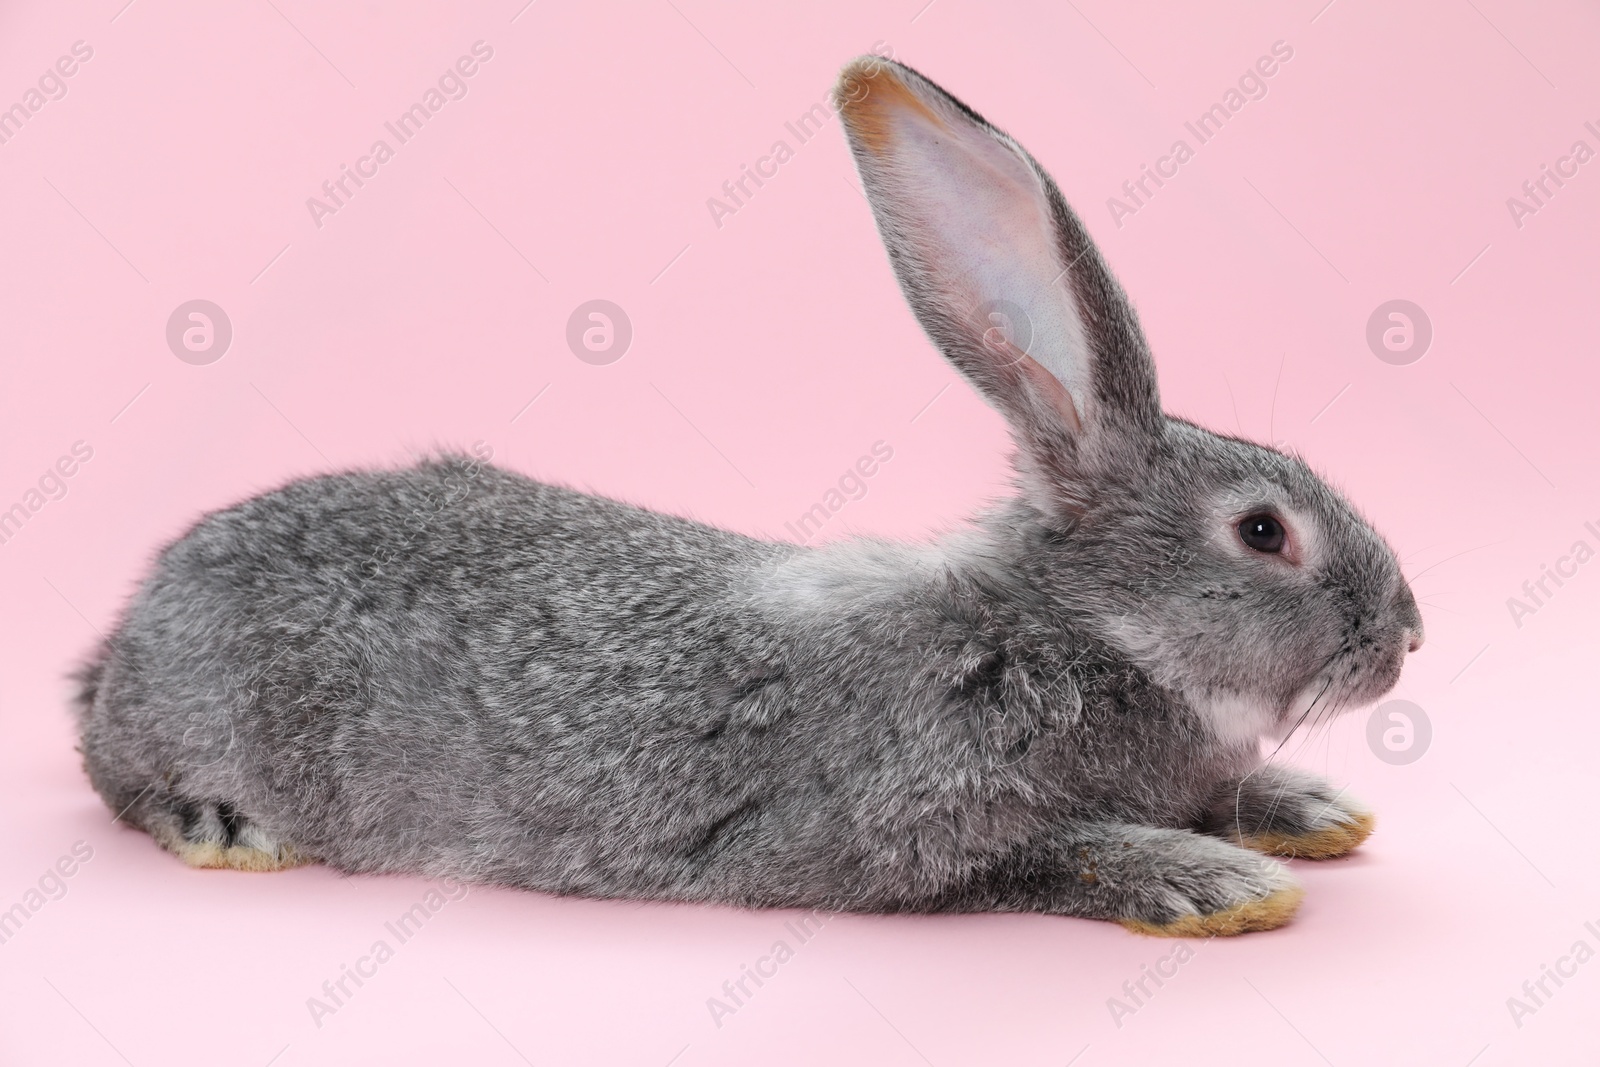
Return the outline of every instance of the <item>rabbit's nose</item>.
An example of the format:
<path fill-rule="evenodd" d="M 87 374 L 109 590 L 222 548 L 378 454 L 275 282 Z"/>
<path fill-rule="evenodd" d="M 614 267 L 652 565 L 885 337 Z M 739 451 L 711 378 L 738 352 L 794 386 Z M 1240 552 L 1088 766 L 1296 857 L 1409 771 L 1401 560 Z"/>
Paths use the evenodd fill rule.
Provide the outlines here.
<path fill-rule="evenodd" d="M 1395 601 L 1395 609 L 1399 616 L 1398 621 L 1403 625 L 1408 641 L 1409 652 L 1414 652 L 1421 648 L 1424 642 L 1424 630 L 1419 608 L 1408 585 L 1402 579 L 1396 592 Z"/>

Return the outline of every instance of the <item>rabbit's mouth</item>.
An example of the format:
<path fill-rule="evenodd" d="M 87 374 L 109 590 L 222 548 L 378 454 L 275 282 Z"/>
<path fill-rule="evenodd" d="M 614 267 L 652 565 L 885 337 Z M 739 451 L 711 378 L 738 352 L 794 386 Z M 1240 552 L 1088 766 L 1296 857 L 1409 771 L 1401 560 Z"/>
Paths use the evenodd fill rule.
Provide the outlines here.
<path fill-rule="evenodd" d="M 1276 724 L 1282 738 L 1306 723 L 1314 728 L 1349 710 L 1371 704 L 1390 691 L 1398 681 L 1408 648 L 1406 641 L 1398 641 L 1382 645 L 1372 642 L 1356 646 L 1342 646 L 1283 709 Z"/>
<path fill-rule="evenodd" d="M 1392 690 L 1399 680 L 1408 649 L 1406 643 L 1400 642 L 1386 648 L 1373 648 L 1354 658 L 1341 700 L 1341 707 L 1359 707 L 1373 703 Z"/>

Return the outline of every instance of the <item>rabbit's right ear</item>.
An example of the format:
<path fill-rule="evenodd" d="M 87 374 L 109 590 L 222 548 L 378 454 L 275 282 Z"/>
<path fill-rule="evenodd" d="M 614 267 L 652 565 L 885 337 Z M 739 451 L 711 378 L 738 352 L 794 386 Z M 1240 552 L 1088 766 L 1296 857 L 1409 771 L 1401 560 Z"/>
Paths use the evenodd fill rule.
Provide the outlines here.
<path fill-rule="evenodd" d="M 913 69 L 868 55 L 845 67 L 834 95 L 883 241 L 908 302 L 929 336 L 951 362 L 1008 418 L 1027 469 L 1070 493 L 1086 465 L 1112 469 L 1130 448 L 1145 448 L 1164 428 L 1152 362 L 1132 308 L 1083 227 L 1044 170 L 1016 142 Z"/>

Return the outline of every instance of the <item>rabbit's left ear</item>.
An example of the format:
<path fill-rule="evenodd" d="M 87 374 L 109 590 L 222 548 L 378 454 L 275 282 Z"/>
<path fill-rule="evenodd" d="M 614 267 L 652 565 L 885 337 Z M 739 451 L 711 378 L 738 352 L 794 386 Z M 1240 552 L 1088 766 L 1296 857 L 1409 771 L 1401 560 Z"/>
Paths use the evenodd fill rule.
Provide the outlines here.
<path fill-rule="evenodd" d="M 902 289 L 922 326 L 944 354 L 1008 420 L 1030 467 L 1074 481 L 1079 459 L 1115 463 L 1115 455 L 1160 435 L 1164 426 L 1152 362 L 1132 309 L 1082 225 L 1062 198 L 1053 181 L 1021 146 L 930 81 L 901 64 L 867 55 L 847 66 L 834 93 L 874 215 Z"/>

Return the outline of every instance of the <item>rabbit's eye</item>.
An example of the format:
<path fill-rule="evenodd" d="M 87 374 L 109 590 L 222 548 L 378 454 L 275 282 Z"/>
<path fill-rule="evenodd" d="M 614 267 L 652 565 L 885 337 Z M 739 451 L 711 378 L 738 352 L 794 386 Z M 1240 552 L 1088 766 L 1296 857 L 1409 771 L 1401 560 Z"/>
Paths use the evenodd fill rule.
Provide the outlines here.
<path fill-rule="evenodd" d="M 1252 549 L 1263 553 L 1274 554 L 1281 552 L 1285 544 L 1286 536 L 1283 526 L 1275 517 L 1269 514 L 1258 514 L 1246 517 L 1238 524 L 1238 532 L 1245 545 Z"/>

